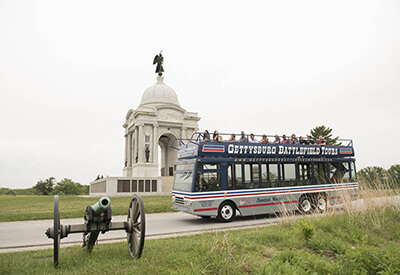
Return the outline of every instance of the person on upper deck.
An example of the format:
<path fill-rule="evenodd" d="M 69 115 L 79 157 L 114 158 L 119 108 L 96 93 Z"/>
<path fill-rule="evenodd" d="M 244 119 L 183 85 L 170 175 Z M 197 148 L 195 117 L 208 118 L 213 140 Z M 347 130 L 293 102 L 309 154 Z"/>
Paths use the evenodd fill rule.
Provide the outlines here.
<path fill-rule="evenodd" d="M 280 139 L 277 133 L 275 136 L 275 139 L 273 143 L 276 144 L 280 144 Z"/>
<path fill-rule="evenodd" d="M 289 144 L 289 140 L 287 139 L 285 134 L 281 137 L 283 138 L 281 143 L 284 144 Z"/>
<path fill-rule="evenodd" d="M 313 141 L 310 135 L 308 135 L 307 138 L 306 142 L 308 142 L 305 144 L 313 145 L 315 143 L 314 140 Z"/>
<path fill-rule="evenodd" d="M 318 136 L 320 137 L 316 140 L 316 144 L 319 145 L 326 145 L 326 141 L 324 140 L 322 136 Z"/>
<path fill-rule="evenodd" d="M 231 134 L 231 136 L 229 140 L 227 141 L 230 142 L 237 142 L 235 134 Z"/>
<path fill-rule="evenodd" d="M 259 143 L 259 142 L 255 137 L 253 133 L 250 134 L 250 138 L 249 142 L 252 143 Z"/>
<path fill-rule="evenodd" d="M 259 142 L 264 143 L 269 143 L 269 142 L 268 138 L 266 134 L 265 133 L 262 137 L 261 141 Z"/>
<path fill-rule="evenodd" d="M 306 140 L 305 141 L 301 135 L 299 138 L 299 143 L 303 145 L 304 145 L 308 144 Z"/>
<path fill-rule="evenodd" d="M 299 142 L 295 134 L 293 133 L 291 136 L 290 144 L 299 144 Z"/>
<path fill-rule="evenodd" d="M 223 140 L 222 136 L 220 136 L 218 131 L 216 129 L 213 134 L 213 141 L 219 142 L 223 142 Z"/>
<path fill-rule="evenodd" d="M 239 142 L 246 143 L 248 142 L 248 140 L 246 136 L 245 135 L 244 131 L 241 131 L 241 136 L 239 140 Z"/>
<path fill-rule="evenodd" d="M 211 141 L 209 132 L 207 131 L 209 130 L 205 130 L 203 134 L 203 140 L 207 142 Z"/>

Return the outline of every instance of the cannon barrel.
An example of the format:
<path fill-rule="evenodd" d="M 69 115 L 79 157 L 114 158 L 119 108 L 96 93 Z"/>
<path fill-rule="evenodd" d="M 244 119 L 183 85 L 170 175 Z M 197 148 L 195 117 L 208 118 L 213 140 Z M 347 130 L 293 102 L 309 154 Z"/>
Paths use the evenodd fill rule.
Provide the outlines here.
<path fill-rule="evenodd" d="M 106 197 L 103 197 L 99 199 L 99 201 L 95 204 L 91 206 L 91 207 L 96 214 L 99 215 L 100 215 L 105 212 L 106 209 L 110 206 L 111 202 L 110 198 Z"/>

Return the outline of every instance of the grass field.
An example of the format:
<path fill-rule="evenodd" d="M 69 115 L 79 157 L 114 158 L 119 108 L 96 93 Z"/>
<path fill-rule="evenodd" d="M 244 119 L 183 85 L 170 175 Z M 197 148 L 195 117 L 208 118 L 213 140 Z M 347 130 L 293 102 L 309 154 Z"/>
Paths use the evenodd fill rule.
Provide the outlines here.
<path fill-rule="evenodd" d="M 325 216 L 303 217 L 297 221 L 287 218 L 282 224 L 251 229 L 244 229 L 233 231 L 201 234 L 191 236 L 153 240 L 146 240 L 142 257 L 138 260 L 132 260 L 129 255 L 126 242 L 97 245 L 90 256 L 79 246 L 61 248 L 60 257 L 60 265 L 57 271 L 53 269 L 53 250 L 46 250 L 0 254 L 0 274 L 201 274 L 396 274 L 400 273 L 400 210 L 398 206 L 386 205 L 370 211 L 354 212 L 344 211 Z"/>
<path fill-rule="evenodd" d="M 351 203 L 345 203 L 342 211 L 331 208 L 326 215 L 304 216 L 296 220 L 290 215 L 283 215 L 283 221 L 277 225 L 231 231 L 208 233 L 182 237 L 152 240 L 146 240 L 142 256 L 139 260 L 132 260 L 129 255 L 126 241 L 119 243 L 97 245 L 90 256 L 79 246 L 61 247 L 59 269 L 53 270 L 53 249 L 0 254 L 0 274 L 185 274 L 341 274 L 400 274 L 400 206 L 385 198 L 377 203 L 374 197 L 397 195 L 397 190 L 386 190 L 381 191 L 365 189 L 361 186 L 360 193 L 364 200 L 365 208 L 354 208 Z M 60 213 L 81 217 L 83 208 L 96 202 L 97 198 L 60 197 Z M 10 200 L 9 204 L 22 204 L 17 208 L 24 209 L 27 200 L 36 207 L 29 207 L 27 211 L 40 212 L 41 205 L 48 207 L 48 218 L 52 219 L 53 197 L 25 197 L 25 200 Z M 144 197 L 146 212 L 153 211 L 165 212 L 172 211 L 170 197 Z M 113 213 L 116 206 L 124 215 L 130 198 L 112 198 Z M 12 206 L 6 211 L 13 211 Z M 4 204 L 2 196 L 0 202 Z"/>
<path fill-rule="evenodd" d="M 53 219 L 54 201 L 54 196 L 8 196 L 2 195 L 0 198 L 0 222 L 48 219 Z M 59 196 L 59 211 L 62 219 L 69 218 L 79 218 L 83 217 L 87 206 L 95 204 L 99 198 L 91 197 L 69 196 Z M 142 196 L 143 199 L 146 213 L 152 213 L 173 212 L 171 196 Z M 111 205 L 113 215 L 126 215 L 128 211 L 130 201 L 130 197 L 111 197 Z"/>

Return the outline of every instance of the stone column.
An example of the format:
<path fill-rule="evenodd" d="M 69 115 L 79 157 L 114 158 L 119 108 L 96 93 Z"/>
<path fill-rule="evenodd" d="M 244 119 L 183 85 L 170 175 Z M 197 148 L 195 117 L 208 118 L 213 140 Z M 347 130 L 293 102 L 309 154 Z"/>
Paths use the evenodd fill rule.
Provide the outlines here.
<path fill-rule="evenodd" d="M 158 164 L 158 131 L 158 125 L 154 125 L 153 128 L 153 144 L 152 148 L 153 152 L 153 159 L 152 163 L 154 164 Z"/>
<path fill-rule="evenodd" d="M 135 164 L 136 162 L 137 153 L 138 143 L 138 129 L 139 128 L 135 127 L 134 132 L 134 134 L 133 134 L 135 138 L 134 141 L 134 146 L 132 156 L 132 163 Z"/>
<path fill-rule="evenodd" d="M 186 139 L 186 130 L 187 128 L 186 127 L 182 127 L 181 130 L 181 137 L 182 139 Z"/>
<path fill-rule="evenodd" d="M 129 154 L 130 150 L 129 146 L 130 148 L 129 138 L 128 134 L 125 134 L 125 154 L 124 163 L 124 167 L 128 167 L 130 162 L 130 156 Z"/>
<path fill-rule="evenodd" d="M 143 157 L 145 146 L 144 148 L 143 131 L 143 124 L 141 124 L 139 125 L 138 136 L 138 148 L 137 146 L 138 154 L 138 163 L 143 163 Z"/>

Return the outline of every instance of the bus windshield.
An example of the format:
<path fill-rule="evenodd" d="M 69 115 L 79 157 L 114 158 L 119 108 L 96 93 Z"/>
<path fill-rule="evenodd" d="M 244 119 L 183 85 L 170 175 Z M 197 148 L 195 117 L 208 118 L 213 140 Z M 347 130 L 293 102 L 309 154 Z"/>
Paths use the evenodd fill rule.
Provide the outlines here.
<path fill-rule="evenodd" d="M 179 172 L 175 173 L 174 183 L 173 188 L 173 190 L 180 191 L 184 191 L 188 192 L 192 191 L 193 175 L 193 171 L 182 171 L 184 172 Z"/>

